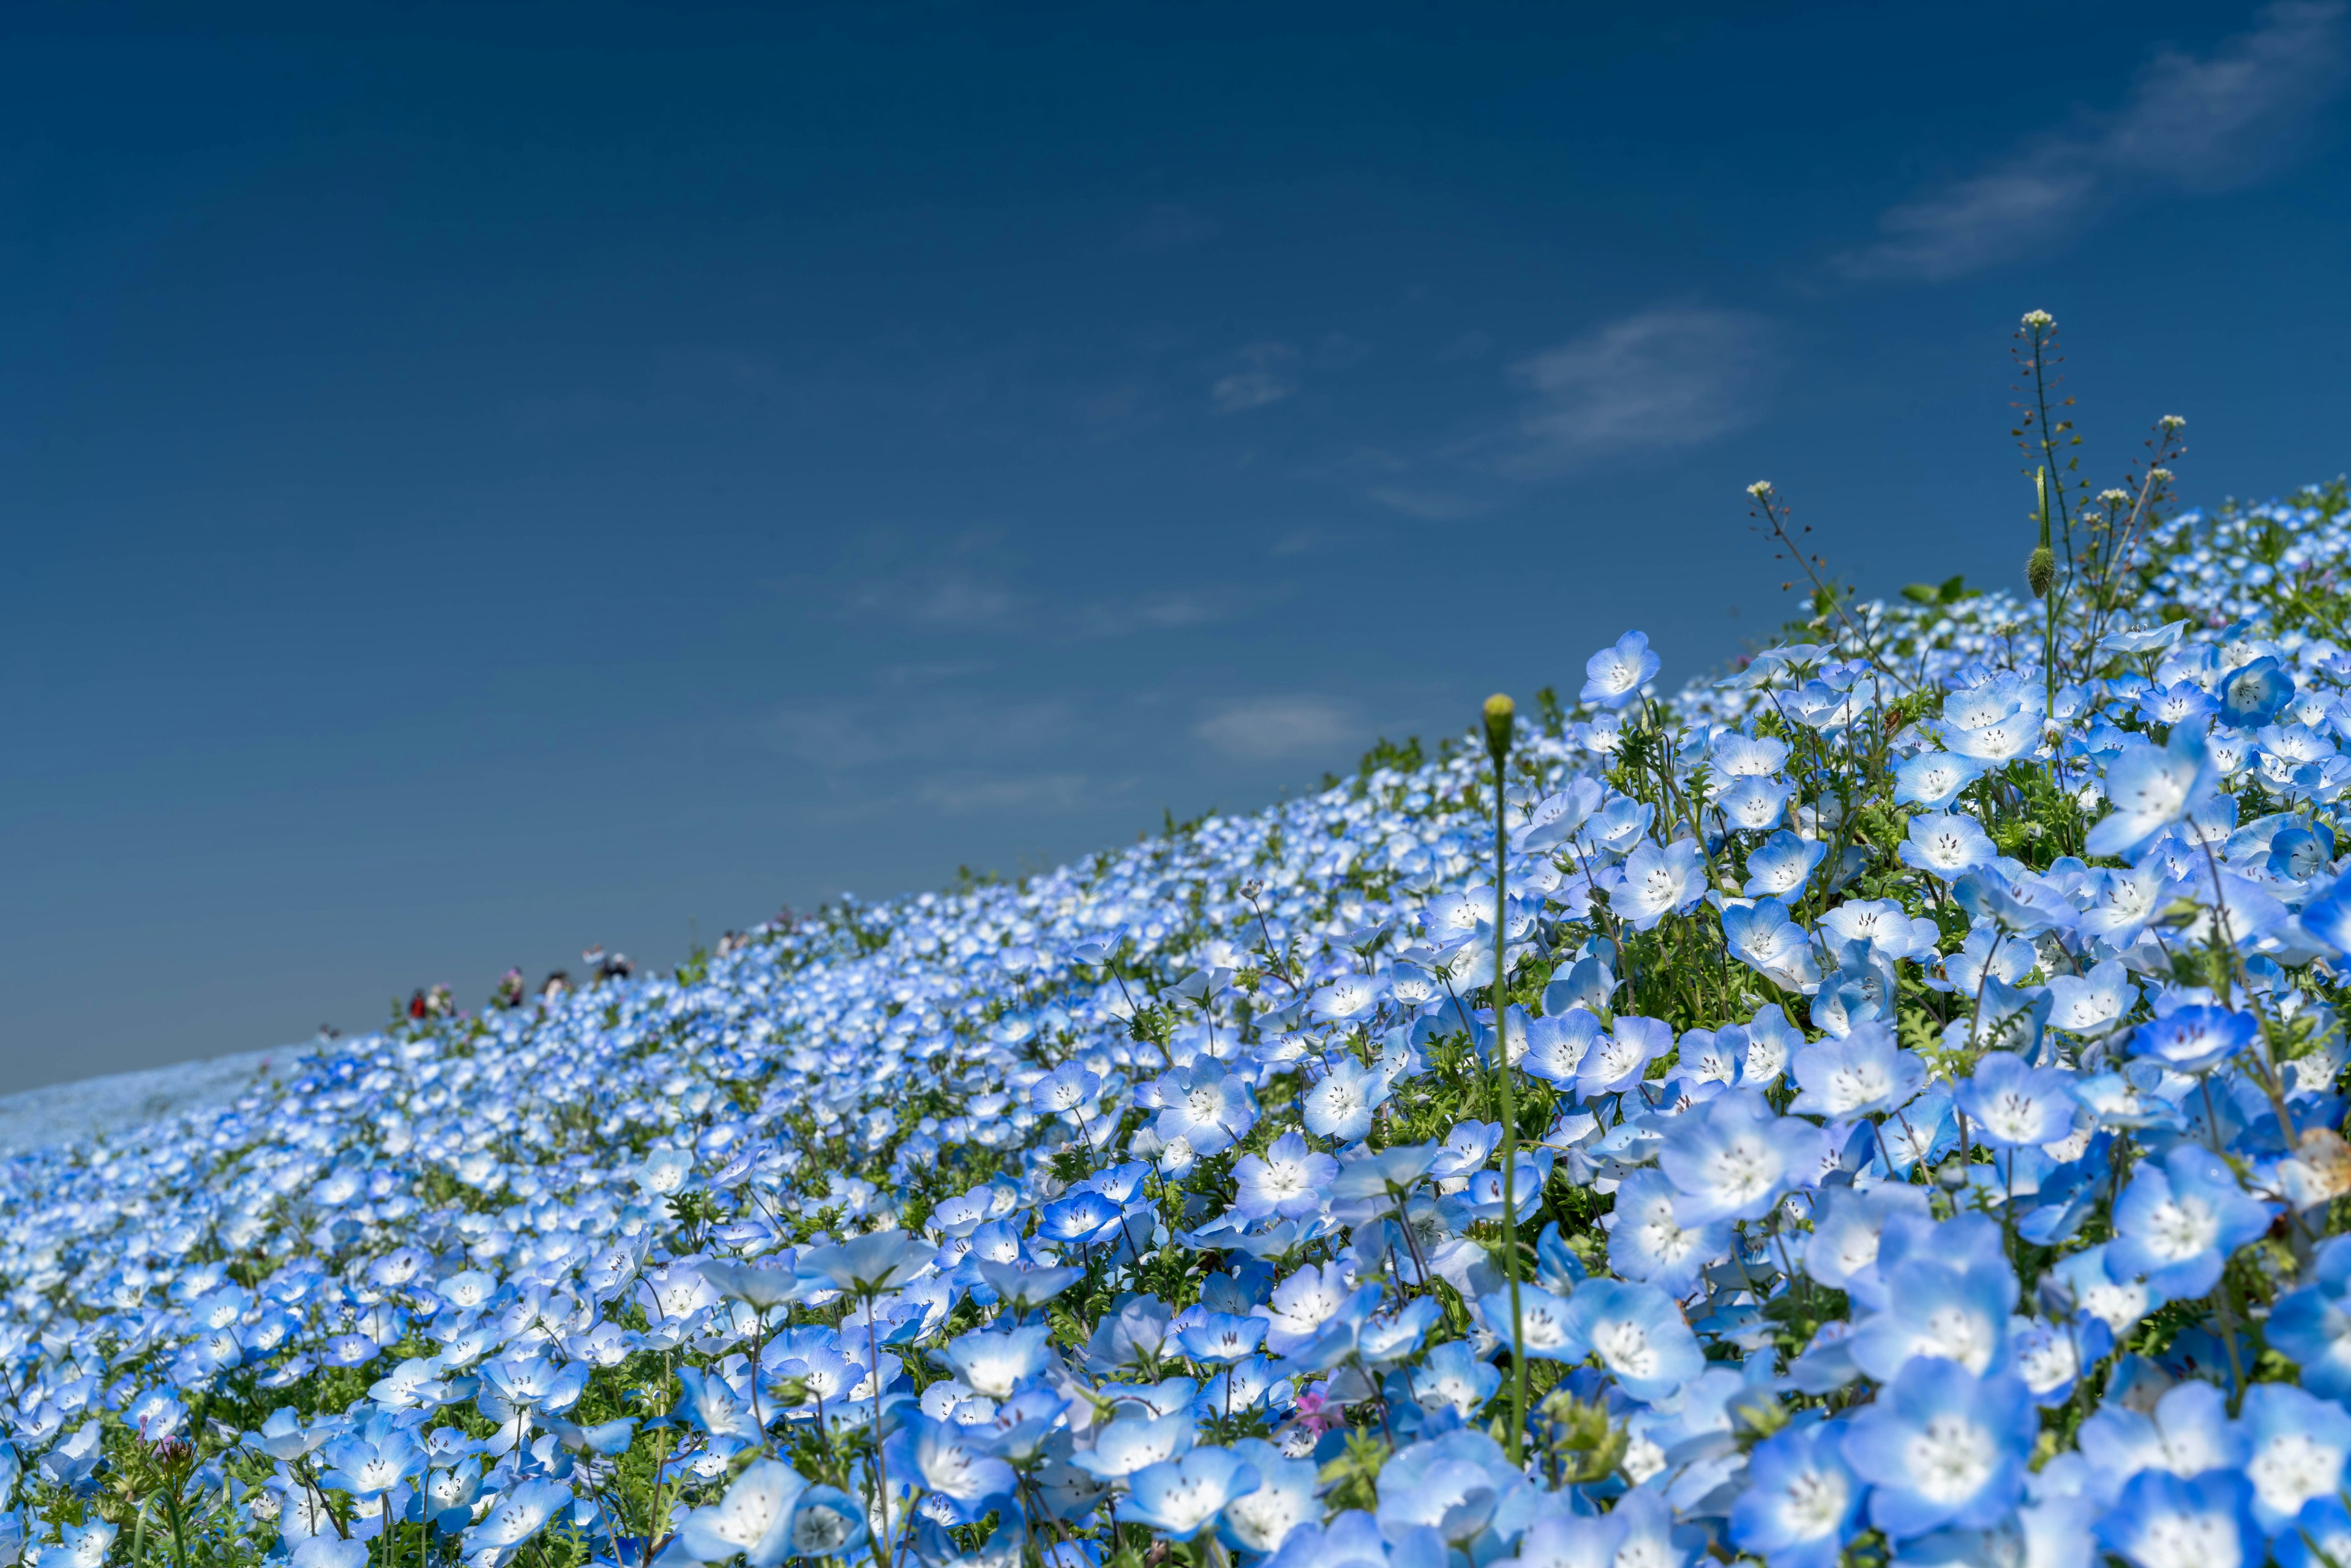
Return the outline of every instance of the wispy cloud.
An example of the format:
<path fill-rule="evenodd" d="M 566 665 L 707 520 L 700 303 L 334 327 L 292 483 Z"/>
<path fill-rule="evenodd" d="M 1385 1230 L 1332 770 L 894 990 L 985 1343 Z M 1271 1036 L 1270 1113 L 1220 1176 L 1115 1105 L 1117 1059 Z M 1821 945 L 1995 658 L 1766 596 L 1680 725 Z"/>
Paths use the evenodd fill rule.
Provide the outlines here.
<path fill-rule="evenodd" d="M 1270 405 L 1293 395 L 1301 387 L 1293 369 L 1299 354 L 1295 347 L 1278 341 L 1253 343 L 1238 352 L 1243 366 L 1214 381 L 1209 391 L 1213 405 L 1219 413 L 1234 413 Z"/>
<path fill-rule="evenodd" d="M 1891 209 L 1881 217 L 1879 241 L 1837 258 L 1837 268 L 1851 277 L 1936 280 L 1963 276 L 2068 239 L 2116 207 L 2167 191 L 2210 193 L 2239 187 L 2271 171 L 2294 146 L 2314 108 L 2344 82 L 2345 0 L 2282 0 L 2260 12 L 2254 29 L 2228 39 L 2205 57 L 2166 49 L 2148 62 L 2122 109 L 2034 137 L 1993 167 Z"/>
<path fill-rule="evenodd" d="M 1131 598 L 1092 601 L 1076 614 L 1075 635 L 1086 638 L 1114 637 L 1157 631 L 1177 630 L 1228 620 L 1263 601 L 1269 595 L 1218 588 L 1204 589 L 1170 588 Z"/>
<path fill-rule="evenodd" d="M 1470 516 L 1484 508 L 1479 501 L 1440 490 L 1384 485 L 1369 487 L 1364 493 L 1367 498 L 1388 509 L 1424 521 L 1455 521 Z"/>
<path fill-rule="evenodd" d="M 1507 474 L 1531 478 L 1562 473 L 1608 456 L 1696 445 L 1750 423 L 1759 413 L 1758 398 L 1777 370 L 1776 329 L 1767 319 L 1745 312 L 1689 308 L 1660 308 L 1625 316 L 1512 366 L 1511 376 L 1531 394 L 1511 429 L 1496 443 L 1503 454 L 1493 465 Z"/>
<path fill-rule="evenodd" d="M 1064 812 L 1084 805 L 1092 792 L 1086 774 L 1071 772 L 1049 772 L 1024 776 L 995 777 L 960 775 L 930 780 L 915 790 L 917 800 L 949 816 L 1007 815 L 1038 811 Z"/>
<path fill-rule="evenodd" d="M 1342 747 L 1353 733 L 1349 709 L 1336 701 L 1310 695 L 1253 697 L 1227 703 L 1213 710 L 1195 727 L 1195 735 L 1214 747 L 1233 757 L 1254 760 L 1271 760 Z"/>

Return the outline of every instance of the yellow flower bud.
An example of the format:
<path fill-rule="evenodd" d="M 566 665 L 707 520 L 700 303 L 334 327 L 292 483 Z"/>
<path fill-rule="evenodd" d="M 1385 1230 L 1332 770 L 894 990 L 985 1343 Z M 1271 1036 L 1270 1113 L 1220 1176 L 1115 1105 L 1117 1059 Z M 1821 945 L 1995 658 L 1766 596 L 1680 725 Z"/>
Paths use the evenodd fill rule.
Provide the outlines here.
<path fill-rule="evenodd" d="M 1515 706 L 1510 696 L 1498 693 L 1489 697 L 1483 706 L 1483 718 L 1489 749 L 1498 763 L 1508 757 L 1510 747 L 1514 724 Z"/>

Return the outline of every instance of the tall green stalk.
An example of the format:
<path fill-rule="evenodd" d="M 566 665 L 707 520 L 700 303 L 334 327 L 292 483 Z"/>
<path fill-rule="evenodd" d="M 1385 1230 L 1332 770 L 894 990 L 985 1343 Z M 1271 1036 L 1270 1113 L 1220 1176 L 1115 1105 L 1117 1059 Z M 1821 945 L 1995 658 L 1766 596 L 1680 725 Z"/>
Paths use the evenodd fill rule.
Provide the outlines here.
<path fill-rule="evenodd" d="M 1507 1038 L 1506 859 L 1507 853 L 1505 788 L 1506 764 L 1512 739 L 1515 708 L 1510 697 L 1498 693 L 1485 701 L 1483 715 L 1489 749 L 1494 764 L 1495 851 L 1494 971 L 1492 991 L 1497 1078 L 1502 1121 L 1503 1231 L 1511 1315 L 1512 1380 L 1511 1419 L 1507 1448 L 1512 1465 L 1521 1465 L 1528 1386 L 1520 1304 L 1521 1265 L 1517 1233 L 1515 1193 L 1516 1124 L 1511 1067 Z"/>

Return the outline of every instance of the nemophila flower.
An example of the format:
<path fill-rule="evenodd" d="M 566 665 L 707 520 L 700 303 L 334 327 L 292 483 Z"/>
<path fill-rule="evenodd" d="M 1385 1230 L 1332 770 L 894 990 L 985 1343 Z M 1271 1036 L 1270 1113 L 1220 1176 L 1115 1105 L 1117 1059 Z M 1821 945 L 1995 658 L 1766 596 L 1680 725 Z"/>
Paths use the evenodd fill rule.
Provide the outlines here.
<path fill-rule="evenodd" d="M 1816 1181 L 1823 1145 L 1821 1130 L 1803 1121 L 1777 1116 L 1761 1095 L 1735 1090 L 1673 1120 L 1658 1155 L 1658 1166 L 1680 1194 L 1677 1215 L 1685 1225 L 1761 1218 L 1787 1189 Z"/>
<path fill-rule="evenodd" d="M 1978 1375 L 2007 1365 L 2009 1316 L 2018 1299 L 2019 1285 L 2003 1260 L 1959 1263 L 1938 1257 L 1911 1256 L 1883 1270 L 1883 1308 L 1857 1323 L 1850 1343 L 1853 1359 L 1862 1371 L 1881 1381 L 1896 1380 L 1913 1358 L 1947 1358 Z"/>
<path fill-rule="evenodd" d="M 1973 1072 L 1956 1092 L 1957 1108 L 1970 1118 L 1972 1131 L 1983 1143 L 1999 1147 L 2033 1146 L 2057 1142 L 2070 1131 L 2077 1106 L 2072 1092 L 2075 1075 L 2057 1069 L 2032 1069 L 2021 1056 L 2006 1051 L 1987 1051 L 1979 1061 Z"/>
<path fill-rule="evenodd" d="M 1050 1326 L 1042 1323 L 995 1332 L 975 1330 L 946 1343 L 944 1354 L 965 1382 L 977 1392 L 997 1398 L 1008 1397 L 1019 1385 L 1045 1368 L 1050 1355 Z"/>
<path fill-rule="evenodd" d="M 2301 1386 L 2322 1396 L 2340 1400 L 2351 1396 L 2351 1239 L 2335 1237 L 2320 1247 L 2306 1270 L 2306 1282 L 2281 1295 L 2271 1312 L 2265 1336 L 2270 1345 L 2298 1364 Z"/>
<path fill-rule="evenodd" d="M 2128 746 L 2106 767 L 2103 785 L 2116 810 L 2095 824 L 2085 842 L 2090 855 L 2136 858 L 2158 835 L 2206 801 L 2215 787 L 2220 773 L 2201 737 L 2191 726 L 2175 729 L 2168 743 L 2161 748 L 2140 741 Z"/>
<path fill-rule="evenodd" d="M 2279 1534 L 2272 1543 L 2272 1550 L 2281 1568 L 2335 1568 L 2351 1559 L 2351 1512 L 2338 1498 L 2313 1502 L 2296 1522 L 2294 1528 Z"/>
<path fill-rule="evenodd" d="M 1889 960 L 1923 959 L 1934 955 L 1938 938 L 1938 928 L 1930 918 L 1909 916 L 1900 905 L 1889 900 L 1849 900 L 1825 912 L 1820 918 L 1821 929 L 1838 944 L 1865 943 L 1875 956 Z"/>
<path fill-rule="evenodd" d="M 2165 687 L 2150 687 L 2136 701 L 2137 711 L 2150 723 L 2168 727 L 2189 725 L 2218 713 L 2220 705 L 2192 681 L 2182 680 Z"/>
<path fill-rule="evenodd" d="M 2143 1276 L 2152 1289 L 2171 1299 L 2203 1295 L 2217 1284 L 2227 1256 L 2266 1232 L 2272 1220 L 2268 1207 L 2246 1195 L 2227 1166 L 2207 1149 L 2185 1144 L 2174 1147 L 2160 1163 L 2150 1160 L 2139 1165 L 2115 1207 L 2115 1236 L 2108 1251 L 2109 1273 Z"/>
<path fill-rule="evenodd" d="M 2066 1313 L 2079 1313 L 2097 1320 L 2117 1337 L 2137 1325 L 2158 1303 L 2142 1278 L 2127 1275 L 2118 1281 L 2108 1272 L 2105 1245 L 2102 1243 L 2061 1260 L 2044 1278 L 2040 1287 L 2043 1299 L 2053 1303 L 2053 1310 Z"/>
<path fill-rule="evenodd" d="M 773 1568 L 790 1553 L 790 1530 L 793 1510 L 808 1488 L 807 1480 L 789 1466 L 771 1458 L 754 1462 L 734 1479 L 721 1503 L 689 1512 L 679 1530 L 678 1542 L 694 1559 L 706 1563 L 726 1561 L 740 1552 L 754 1568 Z"/>
<path fill-rule="evenodd" d="M 2096 1526 L 2100 1542 L 2137 1568 L 2256 1568 L 2264 1560 L 2261 1542 L 2252 1524 L 2248 1505 L 2250 1490 L 2243 1476 L 2216 1471 L 2189 1480 L 2163 1470 L 2146 1470 L 2135 1478 Z"/>
<path fill-rule="evenodd" d="M 1391 1086 L 1385 1075 L 1366 1068 L 1349 1057 L 1343 1057 L 1331 1063 L 1303 1098 L 1302 1117 L 1307 1131 L 1318 1136 L 1351 1143 L 1368 1135 L 1375 1112 L 1390 1097 Z"/>
<path fill-rule="evenodd" d="M 1749 896 L 1789 900 L 1802 891 L 1829 847 L 1821 840 L 1806 839 L 1787 829 L 1781 829 L 1748 852 L 1747 878 L 1741 891 Z"/>
<path fill-rule="evenodd" d="M 459 1548 L 468 1559 L 483 1552 L 502 1553 L 518 1546 L 538 1534 L 563 1509 L 569 1507 L 573 1500 L 570 1489 L 557 1479 L 525 1480 L 512 1487 L 480 1521 L 463 1532 Z M 774 1556 L 754 1559 L 757 1568 L 773 1568 L 782 1556 L 779 1550 Z M 727 1556 L 749 1544 L 742 1542 L 713 1555 Z"/>
<path fill-rule="evenodd" d="M 2347 1465 L 2351 1465 L 2351 1414 L 2341 1406 L 2287 1384 L 2259 1383 L 2245 1390 L 2241 1417 L 2244 1453 L 2241 1467 L 2252 1490 L 2250 1504 L 2254 1521 L 2265 1534 L 2273 1538 L 2288 1529 L 2312 1501 L 2339 1498 L 2346 1487 Z"/>
<path fill-rule="evenodd" d="M 2022 1381 L 2008 1373 L 1980 1378 L 1954 1360 L 1917 1355 L 1906 1363 L 1891 1385 L 1848 1419 L 1840 1449 L 1848 1466 L 1873 1488 L 1867 1502 L 1870 1522 L 1895 1541 L 1905 1541 L 1947 1526 L 1982 1530 L 2001 1522 L 2018 1500 L 2029 1453 L 2040 1425 L 2035 1408 Z"/>
<path fill-rule="evenodd" d="M 1612 1213 L 1602 1218 L 1609 1234 L 1609 1266 L 1625 1278 L 1655 1285 L 1679 1300 L 1695 1288 L 1700 1270 L 1728 1250 L 1731 1231 L 1727 1220 L 1685 1226 L 1675 1216 L 1678 1194 L 1662 1173 L 1643 1168 L 1628 1175 L 1618 1186 Z"/>
<path fill-rule="evenodd" d="M 1897 804 L 1917 804 L 1937 812 L 1945 810 L 1984 770 L 1984 765 L 1976 759 L 1940 752 L 1926 752 L 1902 760 L 1895 766 L 1896 787 L 1893 800 Z"/>
<path fill-rule="evenodd" d="M 1570 1299 L 1565 1331 L 1570 1340 L 1584 1343 L 1625 1391 L 1638 1400 L 1652 1401 L 1668 1396 L 1705 1367 L 1704 1354 L 1674 1301 L 1656 1286 L 1594 1278 L 1578 1286 Z"/>
<path fill-rule="evenodd" d="M 1092 1105 L 1102 1087 L 1102 1077 L 1075 1060 L 1061 1062 L 1051 1072 L 1030 1087 L 1030 1105 L 1050 1115 L 1073 1113 Z"/>
<path fill-rule="evenodd" d="M 2152 1059 L 2175 1071 L 2193 1073 L 2207 1071 L 2226 1061 L 2251 1043 L 2259 1031 L 2258 1022 L 2251 1014 L 2233 1012 L 2215 1005 L 2179 1007 L 2134 1030 L 2126 1046 L 2133 1055 Z"/>
<path fill-rule="evenodd" d="M 1604 709 L 1618 709 L 1637 697 L 1641 687 L 1656 675 L 1662 664 L 1657 654 L 1651 650 L 1645 633 L 1629 630 L 1612 646 L 1592 655 L 1585 664 L 1587 677 L 1577 700 Z"/>
<path fill-rule="evenodd" d="M 1309 1002 L 1314 1017 L 1335 1022 L 1353 1022 L 1369 1017 L 1376 1012 L 1388 989 L 1384 979 L 1377 976 L 1343 975 L 1314 992 Z"/>
<path fill-rule="evenodd" d="M 1707 888 L 1704 859 L 1695 840 L 1681 838 L 1664 847 L 1646 841 L 1629 855 L 1623 865 L 1605 873 L 1612 911 L 1636 930 L 1648 931 L 1667 915 L 1685 912 L 1703 896 Z"/>
<path fill-rule="evenodd" d="M 1567 1362 L 1580 1361 L 1591 1352 L 1588 1343 L 1572 1330 L 1568 1301 L 1538 1287 L 1522 1284 L 1518 1293 L 1517 1322 L 1523 1347 L 1530 1357 Z M 1507 1289 L 1492 1291 L 1479 1300 L 1478 1306 L 1489 1329 L 1506 1343 L 1511 1341 L 1513 1316 L 1511 1292 Z"/>
<path fill-rule="evenodd" d="M 1289 1132 L 1274 1141 L 1262 1155 L 1243 1155 L 1232 1172 L 1238 1191 L 1231 1210 L 1245 1219 L 1269 1217 L 1302 1218 L 1320 1212 L 1326 1202 L 1330 1183 L 1339 1168 L 1336 1159 L 1312 1149 L 1298 1132 Z"/>
<path fill-rule="evenodd" d="M 1072 1456 L 1072 1464 L 1103 1479 L 1116 1479 L 1190 1451 L 1197 1438 L 1189 1409 L 1156 1416 L 1119 1418 L 1097 1429 L 1092 1448 Z"/>
<path fill-rule="evenodd" d="M 1801 1092 L 1790 1107 L 1796 1113 L 1840 1120 L 1858 1115 L 1898 1110 L 1915 1098 L 1927 1081 L 1926 1062 L 1915 1052 L 1899 1048 L 1891 1030 L 1882 1024 L 1864 1024 L 1841 1040 L 1829 1040 L 1797 1049 L 1791 1067 Z"/>
<path fill-rule="evenodd" d="M 1150 1466 L 1128 1477 L 1129 1493 L 1116 1504 L 1115 1514 L 1123 1521 L 1141 1524 L 1175 1540 L 1189 1541 L 1207 1526 L 1234 1500 L 1260 1488 L 1261 1477 L 1245 1459 L 1227 1449 L 1211 1448 L 1196 1449 L 1176 1459 Z"/>
<path fill-rule="evenodd" d="M 2050 1022 L 2053 1027 L 2071 1033 L 2093 1037 L 2108 1030 L 2136 1005 L 2140 995 L 2119 959 L 2109 958 L 2082 975 L 2057 975 L 2048 982 L 2053 1002 Z"/>
<path fill-rule="evenodd" d="M 1729 1518 L 1730 1539 L 1740 1550 L 1761 1556 L 1771 1568 L 1834 1568 L 1854 1527 L 1867 1490 L 1865 1484 L 1846 1463 L 1842 1451 L 1843 1428 L 1824 1422 L 1778 1433 L 1757 1447 L 1750 1458 L 1746 1483 L 1733 1503 Z"/>
<path fill-rule="evenodd" d="M 865 1547 L 870 1532 L 866 1511 L 860 1501 L 840 1489 L 819 1484 L 803 1492 L 795 1506 L 788 1530 L 789 1542 L 787 1556 L 814 1558 L 852 1556 Z"/>
<path fill-rule="evenodd" d="M 1453 1340 L 1434 1346 L 1420 1364 L 1398 1374 L 1412 1401 L 1425 1410 L 1449 1409 L 1465 1420 L 1472 1419 L 1500 1387 L 1500 1369 L 1478 1359 L 1466 1341 Z"/>
<path fill-rule="evenodd" d="M 1897 848 L 1900 861 L 1949 883 L 1970 870 L 1997 859 L 1998 851 L 1975 818 L 1964 814 L 1938 812 L 1911 818 L 1906 841 Z"/>
<path fill-rule="evenodd" d="M 1010 1494 L 1016 1478 L 1010 1465 L 992 1452 L 986 1433 L 980 1429 L 935 1419 L 917 1412 L 902 1415 L 900 1428 L 883 1442 L 883 1458 L 894 1481 L 915 1486 L 945 1500 L 958 1522 L 970 1522 L 983 1517 L 998 1500 Z"/>
<path fill-rule="evenodd" d="M 1557 1016 L 1547 1016 L 1531 1020 L 1523 1033 L 1524 1052 L 1518 1060 L 1518 1067 L 1530 1075 L 1555 1084 L 1567 1085 L 1574 1082 L 1584 1057 L 1602 1033 L 1603 1026 L 1594 1013 L 1578 1007 Z"/>
<path fill-rule="evenodd" d="M 1494 1439 L 1483 1432 L 1467 1428 L 1416 1444 L 1390 1458 L 1380 1473 L 1376 1519 L 1392 1536 L 1417 1528 L 1434 1529 L 1445 1542 L 1462 1546 L 1482 1534 L 1505 1494 L 1520 1480 Z"/>
<path fill-rule="evenodd" d="M 1318 1498 L 1320 1469 L 1310 1459 L 1285 1457 L 1270 1442 L 1249 1437 L 1232 1445 L 1232 1453 L 1259 1477 L 1259 1488 L 1235 1496 L 1226 1504 L 1217 1533 L 1229 1545 L 1256 1553 L 1271 1553 L 1303 1525 L 1321 1523 L 1322 1510 Z"/>
<path fill-rule="evenodd" d="M 1627 1014 L 1617 1017 L 1609 1033 L 1583 1056 L 1576 1081 L 1577 1091 L 1588 1097 L 1625 1092 L 1641 1081 L 1648 1064 L 1674 1050 L 1675 1040 L 1671 1027 L 1656 1019 Z"/>
<path fill-rule="evenodd" d="M 2223 675 L 2219 686 L 2220 721 L 2236 729 L 2253 729 L 2269 723 L 2294 693 L 2294 684 L 2274 655 L 2265 655 Z"/>
<path fill-rule="evenodd" d="M 1165 1144 L 1183 1139 L 1196 1154 L 1207 1156 L 1228 1147 L 1256 1124 L 1257 1109 L 1248 1084 L 1215 1059 L 1204 1057 L 1183 1073 L 1178 1083 L 1170 1086 L 1163 1081 L 1162 1094 L 1164 1104 L 1153 1129 Z"/>
<path fill-rule="evenodd" d="M 1750 907 L 1728 906 L 1721 913 L 1725 946 L 1731 955 L 1784 989 L 1808 993 L 1820 986 L 1821 974 L 1809 936 L 1791 920 L 1784 906 L 1775 898 L 1764 898 Z"/>
<path fill-rule="evenodd" d="M 2051 1408 L 2067 1403 L 2085 1368 L 2103 1358 L 2112 1347 L 2112 1335 L 2104 1323 L 2090 1316 L 2062 1322 L 2014 1315 L 2009 1322 L 2008 1360 L 2041 1407 Z"/>
<path fill-rule="evenodd" d="M 1714 804 L 1728 827 L 1735 831 L 1766 831 L 1782 821 L 1795 788 L 1788 781 L 1775 778 L 1749 777 L 1736 779 L 1715 797 Z"/>

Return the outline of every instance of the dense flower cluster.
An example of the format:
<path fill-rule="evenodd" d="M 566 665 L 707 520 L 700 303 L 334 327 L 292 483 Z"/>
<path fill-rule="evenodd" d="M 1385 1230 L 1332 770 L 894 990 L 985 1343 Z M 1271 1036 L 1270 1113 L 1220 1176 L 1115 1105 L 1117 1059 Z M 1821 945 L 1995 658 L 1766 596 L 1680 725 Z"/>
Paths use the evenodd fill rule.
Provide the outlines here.
<path fill-rule="evenodd" d="M 1499 783 L 1482 747 L 1383 748 L 1356 778 L 1257 816 L 1215 818 L 1019 884 L 835 909 L 681 970 L 353 1041 L 241 1105 L 11 1161 L 0 1172 L 0 1563 L 137 1562 L 676 1565 L 812 1558 L 1000 1568 L 1234 1559 L 1281 1568 L 1678 1568 L 1703 1554 L 1799 1568 L 1856 1561 L 2197 1568 L 2351 1563 L 2351 1182 L 2339 1005 L 2351 911 L 2337 839 L 2351 775 L 2351 655 L 2332 580 L 2351 543 L 2342 506 L 2313 497 L 2151 528 L 2125 605 L 2061 604 L 2082 634 L 2053 668 L 2054 611 L 1958 589 L 1863 607 L 1669 701 L 1639 632 L 1593 654 L 1580 695 L 1520 733 Z"/>

